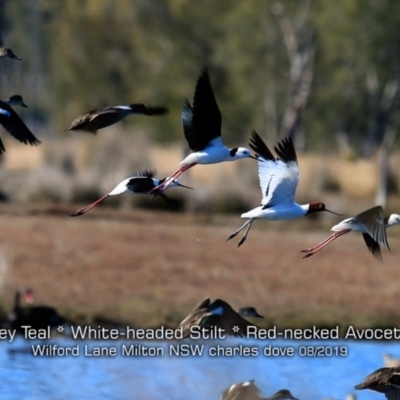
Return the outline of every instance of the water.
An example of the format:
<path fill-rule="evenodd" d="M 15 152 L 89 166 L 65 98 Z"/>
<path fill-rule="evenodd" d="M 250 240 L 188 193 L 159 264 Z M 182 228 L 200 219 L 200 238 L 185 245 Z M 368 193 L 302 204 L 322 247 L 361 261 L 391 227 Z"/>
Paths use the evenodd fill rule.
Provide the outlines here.
<path fill-rule="evenodd" d="M 204 345 L 205 354 L 201 356 L 178 357 L 166 355 L 171 345 L 178 342 L 146 341 L 81 341 L 59 338 L 48 340 L 47 344 L 69 347 L 79 347 L 80 356 L 53 357 L 33 356 L 30 346 L 44 342 L 25 340 L 18 336 L 12 343 L 0 340 L 0 400 L 78 400 L 82 399 L 113 400 L 165 400 L 217 400 L 223 390 L 236 382 L 254 379 L 265 397 L 282 388 L 289 388 L 295 396 L 302 400 L 323 398 L 344 399 L 347 393 L 354 392 L 353 386 L 362 381 L 367 374 L 382 366 L 382 353 L 387 352 L 400 357 L 400 347 L 396 342 L 356 341 L 333 340 L 327 341 L 248 340 L 232 338 L 222 341 L 184 341 L 178 343 Z M 256 357 L 235 356 L 231 357 L 210 357 L 208 350 L 217 346 L 234 347 L 244 346 L 257 348 L 260 352 L 269 344 L 285 348 L 294 347 L 295 356 L 266 357 L 261 354 Z M 303 357 L 299 356 L 300 346 L 345 346 L 348 351 L 348 356 Z M 121 354 L 123 345 L 128 347 L 133 344 L 162 348 L 165 354 L 160 357 L 134 357 Z M 95 357 L 83 354 L 85 345 L 91 354 L 94 347 L 116 347 L 118 355 L 114 357 Z M 358 397 L 365 400 L 384 399 L 382 395 L 369 391 L 357 392 Z"/>

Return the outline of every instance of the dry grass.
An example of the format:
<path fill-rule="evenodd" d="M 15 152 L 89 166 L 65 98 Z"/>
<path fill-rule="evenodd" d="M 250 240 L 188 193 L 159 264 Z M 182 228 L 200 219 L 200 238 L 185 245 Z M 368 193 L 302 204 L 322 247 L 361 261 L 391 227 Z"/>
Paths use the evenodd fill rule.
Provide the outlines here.
<path fill-rule="evenodd" d="M 4 297 L 6 309 L 10 309 L 15 288 L 21 285 L 31 285 L 39 303 L 51 305 L 70 318 L 83 322 L 93 322 L 97 318 L 142 326 L 155 326 L 165 323 L 174 327 L 204 296 L 221 297 L 235 306 L 255 305 L 266 318 L 266 323 L 275 323 L 281 326 L 330 325 L 337 323 L 367 326 L 396 324 L 400 316 L 398 305 L 400 294 L 398 284 L 400 273 L 398 262 L 400 251 L 400 232 L 394 228 L 389 231 L 389 239 L 393 252 L 384 251 L 384 264 L 377 262 L 367 250 L 360 235 L 352 234 L 340 239 L 312 258 L 303 260 L 299 251 L 316 243 L 327 236 L 332 221 L 299 220 L 292 223 L 277 223 L 261 221 L 255 223 L 247 242 L 239 249 L 235 240 L 226 243 L 227 236 L 243 222 L 240 218 L 204 215 L 186 215 L 141 211 L 120 211 L 109 208 L 99 208 L 80 218 L 68 218 L 69 209 L 50 207 L 23 208 L 16 206 L 2 207 L 0 242 L 8 261 L 7 283 Z"/>
<path fill-rule="evenodd" d="M 70 202 L 76 201 L 91 200 L 98 195 L 108 192 L 119 182 L 136 171 L 155 167 L 158 178 L 170 175 L 177 167 L 183 156 L 184 146 L 159 146 L 151 142 L 147 133 L 141 130 L 133 132 L 123 131 L 116 126 L 99 132 L 97 136 L 78 132 L 65 133 L 62 137 L 45 140 L 43 144 L 37 147 L 28 147 L 8 138 L 3 166 L 0 170 L 0 190 L 12 200 L 23 201 L 33 201 L 46 200 Z M 251 160 L 243 160 L 222 165 L 197 166 L 182 175 L 182 182 L 195 187 L 196 191 L 182 191 L 182 195 L 186 200 L 188 210 L 214 211 L 223 212 L 228 208 L 236 212 L 240 208 L 244 209 L 251 208 L 259 202 L 260 196 L 257 173 L 257 163 Z M 340 193 L 346 198 L 366 200 L 373 202 L 378 180 L 378 160 L 374 158 L 370 160 L 349 160 L 335 154 L 313 155 L 314 154 L 299 155 L 301 178 L 297 194 L 297 200 L 307 202 L 314 198 L 323 198 L 322 193 L 333 192 Z M 397 166 L 400 161 L 400 154 L 392 154 L 391 159 L 391 176 L 395 181 L 400 182 L 400 175 Z"/>
<path fill-rule="evenodd" d="M 120 181 L 135 171 L 155 167 L 160 178 L 174 171 L 183 153 L 179 147 L 151 146 L 144 132 L 127 133 L 111 128 L 96 137 L 82 133 L 68 133 L 61 139 L 44 140 L 41 146 L 31 148 L 7 139 L 5 160 L 0 170 L 0 192 L 11 200 L 10 205 L 2 205 L 2 229 L 0 233 L 0 285 L 4 289 L 5 309 L 10 310 L 14 290 L 21 285 L 32 285 L 40 302 L 54 305 L 63 313 L 76 320 L 89 322 L 101 318 L 145 326 L 155 326 L 164 323 L 174 325 L 205 296 L 224 298 L 235 306 L 254 305 L 267 317 L 267 322 L 289 325 L 352 323 L 362 326 L 394 324 L 400 316 L 397 305 L 400 295 L 397 283 L 399 277 L 400 231 L 394 227 L 389 234 L 392 253 L 384 251 L 384 265 L 376 261 L 366 249 L 361 236 L 353 234 L 341 239 L 310 259 L 303 260 L 299 251 L 324 239 L 338 217 L 326 214 L 323 220 L 304 219 L 290 223 L 256 222 L 247 242 L 238 250 L 235 241 L 225 242 L 226 237 L 244 222 L 238 216 L 240 212 L 255 207 L 260 199 L 256 163 L 249 159 L 217 166 L 197 166 L 182 175 L 182 182 L 195 187 L 194 191 L 173 188 L 170 192 L 184 197 L 187 214 L 170 214 L 153 211 L 130 210 L 128 197 L 122 198 L 122 209 L 112 209 L 112 200 L 79 219 L 68 218 L 68 213 L 110 190 Z M 301 178 L 297 198 L 299 202 L 321 199 L 332 209 L 352 216 L 373 205 L 373 196 L 377 181 L 377 161 L 347 161 L 335 155 L 299 155 Z M 398 154 L 391 157 L 393 177 L 399 181 Z M 400 212 L 400 201 L 393 195 L 386 210 Z M 217 211 L 234 211 L 235 217 L 220 216 Z M 72 200 L 81 204 L 66 207 Z"/>

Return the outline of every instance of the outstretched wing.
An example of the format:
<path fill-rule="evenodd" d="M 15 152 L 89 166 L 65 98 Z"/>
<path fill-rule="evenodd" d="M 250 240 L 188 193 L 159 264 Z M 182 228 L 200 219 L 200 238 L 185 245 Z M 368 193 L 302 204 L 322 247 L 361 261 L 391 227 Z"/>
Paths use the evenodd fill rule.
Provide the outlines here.
<path fill-rule="evenodd" d="M 390 249 L 387 240 L 385 221 L 384 212 L 382 206 L 376 206 L 353 217 L 358 221 L 364 224 L 367 232 L 374 241 L 387 248 Z"/>
<path fill-rule="evenodd" d="M 189 115 L 187 121 L 191 120 L 191 129 L 185 130 L 185 137 L 188 142 L 189 146 L 192 151 L 198 151 L 202 150 L 214 139 L 221 136 L 221 131 L 222 117 L 215 98 L 207 69 L 204 68 L 197 81 L 193 102 L 193 105 L 190 109 L 186 107 L 186 112 L 192 112 L 191 118 Z M 185 107 L 190 104 L 188 102 L 184 107 L 183 112 L 185 112 Z"/>
<path fill-rule="evenodd" d="M 274 148 L 279 158 L 275 158 L 257 132 L 253 131 L 250 143 L 250 147 L 256 154 L 260 161 L 258 162 L 259 170 L 259 177 L 262 195 L 261 205 L 266 208 L 271 207 L 277 204 L 293 203 L 297 186 L 299 181 L 299 172 L 296 153 L 291 139 L 285 138 Z"/>
<path fill-rule="evenodd" d="M 380 247 L 379 243 L 374 240 L 368 233 L 363 233 L 363 237 L 366 244 L 369 250 L 373 255 L 376 258 L 381 261 L 382 261 L 382 259 Z"/>
<path fill-rule="evenodd" d="M 1 101 L 0 104 L 0 123 L 7 131 L 10 134 L 19 141 L 25 144 L 36 145 L 41 143 L 32 133 L 15 111 L 6 103 Z M 4 152 L 4 146 L 0 146 L 0 155 L 3 149 Z"/>

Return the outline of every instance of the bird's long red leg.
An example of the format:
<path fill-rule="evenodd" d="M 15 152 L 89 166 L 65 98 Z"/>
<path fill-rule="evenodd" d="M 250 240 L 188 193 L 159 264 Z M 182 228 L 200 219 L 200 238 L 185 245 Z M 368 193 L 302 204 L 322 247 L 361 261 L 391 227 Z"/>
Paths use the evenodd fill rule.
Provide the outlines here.
<path fill-rule="evenodd" d="M 153 198 L 159 195 L 171 185 L 175 179 L 176 179 L 181 175 L 187 170 L 195 165 L 196 165 L 196 163 L 192 163 L 192 164 L 185 165 L 180 167 L 174 174 L 161 184 L 152 189 L 149 193 L 150 194 L 154 194 Z"/>
<path fill-rule="evenodd" d="M 110 196 L 107 194 L 105 195 L 96 201 L 89 205 L 81 209 L 76 212 L 72 213 L 70 213 L 70 216 L 74 217 L 82 215 L 96 206 Z"/>
<path fill-rule="evenodd" d="M 351 229 L 347 229 L 337 232 L 335 232 L 323 241 L 315 246 L 305 250 L 300 251 L 307 254 L 302 258 L 306 258 L 311 256 L 319 251 L 325 247 L 333 241 L 339 237 L 347 233 L 351 232 Z"/>

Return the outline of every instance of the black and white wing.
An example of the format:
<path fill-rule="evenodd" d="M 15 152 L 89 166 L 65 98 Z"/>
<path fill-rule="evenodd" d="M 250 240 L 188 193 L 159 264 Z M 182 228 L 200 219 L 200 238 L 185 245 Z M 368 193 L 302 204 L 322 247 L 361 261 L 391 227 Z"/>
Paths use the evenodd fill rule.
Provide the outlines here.
<path fill-rule="evenodd" d="M 361 213 L 354 217 L 354 219 L 364 224 L 367 232 L 372 239 L 379 244 L 389 249 L 386 232 L 385 219 L 383 208 L 380 206 L 376 206 L 372 208 Z M 372 242 L 366 240 L 367 246 L 373 253 L 375 255 L 373 250 L 371 250 L 370 245 L 372 246 Z M 372 248 L 376 250 L 376 246 Z"/>
<path fill-rule="evenodd" d="M 253 131 L 249 146 L 256 154 L 260 161 L 258 162 L 259 170 L 259 177 L 262 195 L 261 205 L 266 208 L 271 207 L 277 204 L 294 203 L 295 194 L 299 180 L 299 171 L 296 153 L 291 139 L 285 138 L 274 148 L 279 158 L 275 158 L 257 132 Z"/>

